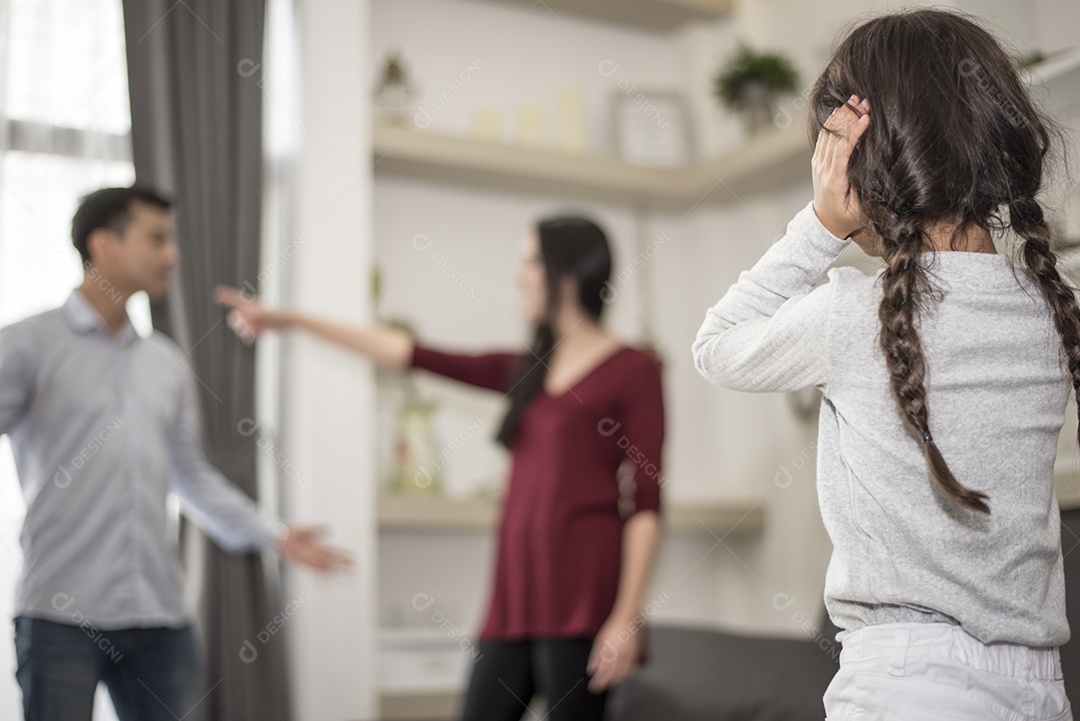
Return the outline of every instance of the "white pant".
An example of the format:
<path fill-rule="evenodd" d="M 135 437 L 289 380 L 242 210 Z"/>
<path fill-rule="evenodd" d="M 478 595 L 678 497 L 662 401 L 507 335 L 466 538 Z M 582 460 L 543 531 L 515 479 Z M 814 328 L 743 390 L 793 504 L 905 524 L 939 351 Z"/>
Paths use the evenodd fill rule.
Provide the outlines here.
<path fill-rule="evenodd" d="M 1063 684 L 1058 648 L 1035 648 L 1012 644 L 985 644 L 954 625 L 939 623 L 898 623 L 870 626 L 845 635 L 839 670 L 824 696 L 827 721 L 1071 721 L 1072 715 Z"/>

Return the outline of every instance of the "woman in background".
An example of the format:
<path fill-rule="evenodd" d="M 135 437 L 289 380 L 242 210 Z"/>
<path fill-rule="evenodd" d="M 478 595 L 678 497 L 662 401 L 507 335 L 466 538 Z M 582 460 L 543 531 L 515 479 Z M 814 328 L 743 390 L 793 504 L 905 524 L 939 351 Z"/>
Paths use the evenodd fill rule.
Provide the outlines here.
<path fill-rule="evenodd" d="M 652 354 L 625 345 L 600 326 L 604 291 L 612 266 L 608 239 L 594 223 L 578 217 L 559 217 L 540 222 L 526 238 L 519 282 L 524 295 L 526 320 L 533 326 L 533 341 L 526 353 L 499 352 L 470 355 L 439 350 L 417 342 L 404 331 L 385 326 L 349 327 L 288 310 L 269 309 L 233 289 L 219 289 L 218 301 L 231 308 L 230 325 L 248 342 L 267 329 L 300 328 L 352 350 L 383 366 L 420 368 L 504 395 L 508 406 L 497 438 L 511 453 L 510 479 L 500 521 L 493 589 L 462 714 L 463 721 L 518 721 L 536 692 L 546 696 L 551 721 L 602 719 L 607 688 L 625 678 L 642 656 L 640 614 L 658 534 L 660 460 L 664 426 L 660 367 Z M 633 475 L 633 492 L 621 496 L 619 479 L 628 471 Z"/>
<path fill-rule="evenodd" d="M 816 385 L 826 397 L 820 414 L 818 476 L 820 508 L 834 548 L 824 588 L 827 610 L 841 632 L 840 669 L 824 697 L 827 719 L 1033 719 L 1044 721 L 1071 719 L 1057 648 L 1068 639 L 1058 507 L 1053 488 L 1053 464 L 1070 388 L 1080 387 L 1080 314 L 1073 288 L 1057 272 L 1042 205 L 1037 198 L 1051 139 L 1048 122 L 1034 107 L 1009 58 L 989 33 L 959 13 L 919 10 L 875 18 L 853 30 L 837 50 L 810 94 L 816 141 L 813 162 L 814 199 L 789 223 L 787 233 L 709 310 L 693 348 L 698 371 L 718 385 L 750 391 L 783 391 Z M 850 241 L 884 260 L 885 269 L 871 277 L 849 267 L 831 270 L 827 284 L 814 286 Z M 1019 235 L 1021 263 L 998 253 L 990 233 L 1009 229 Z"/>

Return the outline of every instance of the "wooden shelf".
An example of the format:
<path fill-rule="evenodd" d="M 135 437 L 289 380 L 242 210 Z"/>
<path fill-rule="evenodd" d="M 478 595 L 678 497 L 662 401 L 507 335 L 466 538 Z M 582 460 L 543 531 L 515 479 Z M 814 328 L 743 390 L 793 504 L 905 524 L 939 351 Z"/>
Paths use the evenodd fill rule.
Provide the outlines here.
<path fill-rule="evenodd" d="M 690 503 L 678 501 L 668 502 L 664 511 L 667 530 L 679 533 L 696 533 L 706 535 L 714 535 L 719 538 L 746 537 L 760 534 L 764 528 L 765 516 L 763 500 L 747 501 L 718 502 L 704 503 L 700 502 Z"/>
<path fill-rule="evenodd" d="M 377 124 L 373 129 L 374 172 L 458 185 L 467 185 L 495 191 L 513 191 L 593 201 L 637 204 L 670 211 L 685 212 L 702 204 L 725 204 L 744 196 L 779 188 L 799 178 L 809 179 L 811 151 L 803 133 L 795 127 L 761 134 L 737 149 L 713 161 L 679 168 L 638 167 L 608 156 L 573 155 L 463 137 Z"/>
<path fill-rule="evenodd" d="M 379 497 L 378 511 L 380 531 L 415 532 L 464 532 L 489 531 L 495 527 L 499 508 L 494 500 L 483 498 L 455 499 L 417 494 L 384 494 Z M 668 501 L 663 512 L 667 530 L 677 533 L 693 533 L 725 537 L 748 536 L 760 533 L 764 525 L 764 507 L 760 500 L 734 500 L 729 502 L 689 503 L 678 501 Z"/>
<path fill-rule="evenodd" d="M 421 719 L 436 721 L 456 719 L 460 709 L 462 696 L 460 691 L 454 690 L 445 691 L 413 692 L 403 692 L 381 691 L 379 697 L 380 713 L 379 718 L 385 721 L 414 721 Z"/>
<path fill-rule="evenodd" d="M 508 2 L 538 11 L 549 11 L 556 14 L 567 12 L 605 22 L 612 22 L 650 31 L 669 32 L 690 23 L 716 20 L 730 13 L 733 5 L 732 0 L 546 0 L 543 4 L 547 9 L 537 6 L 535 0 L 498 0 L 504 4 Z"/>
<path fill-rule="evenodd" d="M 494 527 L 498 509 L 493 501 L 477 498 L 455 499 L 417 494 L 380 494 L 378 505 L 378 527 L 384 531 L 466 531 L 487 530 Z"/>

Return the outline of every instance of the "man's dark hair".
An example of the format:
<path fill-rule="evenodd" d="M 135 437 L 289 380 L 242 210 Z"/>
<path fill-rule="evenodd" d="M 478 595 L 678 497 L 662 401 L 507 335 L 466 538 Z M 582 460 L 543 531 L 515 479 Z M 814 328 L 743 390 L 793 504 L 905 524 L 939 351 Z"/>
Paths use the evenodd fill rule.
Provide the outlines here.
<path fill-rule="evenodd" d="M 137 201 L 162 210 L 169 210 L 172 206 L 172 201 L 151 187 L 135 185 L 130 187 L 109 187 L 92 192 L 82 198 L 72 221 L 72 241 L 85 267 L 92 261 L 87 247 L 88 236 L 97 228 L 106 228 L 122 234 L 131 218 L 131 204 Z"/>

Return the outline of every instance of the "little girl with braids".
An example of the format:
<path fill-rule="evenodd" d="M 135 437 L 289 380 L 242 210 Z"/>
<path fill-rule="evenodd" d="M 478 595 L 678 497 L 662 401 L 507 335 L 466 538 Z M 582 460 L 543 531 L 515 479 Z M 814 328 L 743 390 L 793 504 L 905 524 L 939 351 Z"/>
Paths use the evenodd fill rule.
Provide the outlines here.
<path fill-rule="evenodd" d="M 1080 315 L 1074 290 L 1058 273 L 1038 195 L 1055 130 L 1033 104 L 1006 54 L 989 33 L 963 14 L 920 9 L 871 19 L 848 34 L 811 91 L 813 200 L 790 221 L 785 235 L 708 311 L 693 348 L 697 370 L 717 385 L 745 391 L 788 391 L 814 385 L 822 391 L 817 472 L 821 513 L 834 547 L 824 587 L 827 611 L 841 630 L 840 669 L 823 699 L 829 721 L 849 719 L 1072 719 L 1062 680 L 1058 647 L 1068 640 L 1058 507 L 1052 482 L 1056 448 L 1070 389 L 1080 385 Z M 826 284 L 815 285 L 849 242 L 882 259 L 886 268 L 871 277 L 849 267 L 830 270 Z M 998 253 L 990 235 L 1010 228 L 1019 238 L 1017 258 Z"/>

